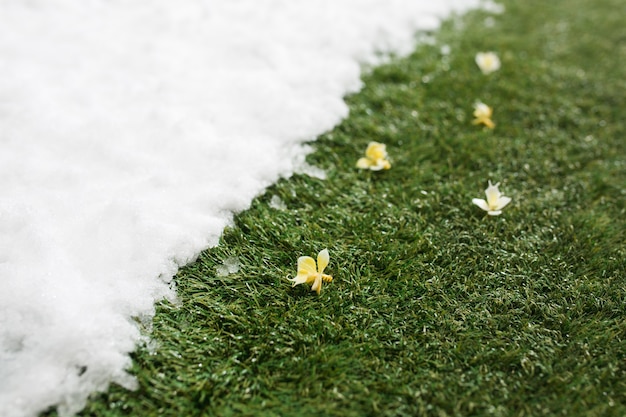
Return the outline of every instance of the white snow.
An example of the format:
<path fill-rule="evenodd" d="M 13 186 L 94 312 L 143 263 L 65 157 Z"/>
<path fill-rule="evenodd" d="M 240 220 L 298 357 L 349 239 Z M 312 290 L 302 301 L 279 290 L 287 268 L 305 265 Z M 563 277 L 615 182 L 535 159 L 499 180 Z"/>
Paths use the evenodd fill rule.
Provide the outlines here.
<path fill-rule="evenodd" d="M 277 195 L 273 195 L 269 203 L 269 206 L 274 209 L 283 211 L 287 210 L 287 206 L 283 200 L 278 196 Z"/>
<path fill-rule="evenodd" d="M 231 256 L 224 259 L 221 266 L 220 264 L 216 269 L 216 275 L 222 277 L 230 275 L 238 272 L 241 266 L 241 263 L 239 258 L 235 256 Z"/>
<path fill-rule="evenodd" d="M 141 338 L 136 319 L 150 321 L 156 300 L 176 297 L 170 282 L 178 267 L 193 260 L 200 251 L 215 244 L 234 213 L 248 208 L 251 199 L 280 177 L 306 168 L 303 162 L 309 148 L 301 145 L 336 125 L 349 112 L 341 97 L 359 89 L 361 65 L 379 63 L 380 52 L 406 53 L 412 50 L 415 30 L 437 28 L 441 17 L 479 5 L 480 0 L 190 0 L 177 2 L 168 0 L 0 0 L 0 415 L 6 417 L 34 416 L 54 404 L 63 416 L 79 411 L 90 393 L 105 389 L 112 381 L 132 389 L 135 382 L 127 373 L 129 355 Z"/>

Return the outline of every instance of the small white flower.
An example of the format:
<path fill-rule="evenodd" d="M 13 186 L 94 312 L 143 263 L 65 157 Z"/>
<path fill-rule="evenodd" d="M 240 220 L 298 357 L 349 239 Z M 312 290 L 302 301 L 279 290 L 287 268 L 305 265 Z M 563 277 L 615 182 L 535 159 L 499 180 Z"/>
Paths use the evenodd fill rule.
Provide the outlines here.
<path fill-rule="evenodd" d="M 501 209 L 511 202 L 511 198 L 509 197 L 503 196 L 498 189 L 499 183 L 496 183 L 494 186 L 489 180 L 489 185 L 485 192 L 487 200 L 480 199 L 476 198 L 472 199 L 473 204 L 477 205 L 477 206 L 486 211 L 488 215 L 495 216 L 501 214 Z"/>
<path fill-rule="evenodd" d="M 493 52 L 478 52 L 475 57 L 475 61 L 478 66 L 483 73 L 483 74 L 487 75 L 501 68 L 501 63 L 498 56 Z"/>

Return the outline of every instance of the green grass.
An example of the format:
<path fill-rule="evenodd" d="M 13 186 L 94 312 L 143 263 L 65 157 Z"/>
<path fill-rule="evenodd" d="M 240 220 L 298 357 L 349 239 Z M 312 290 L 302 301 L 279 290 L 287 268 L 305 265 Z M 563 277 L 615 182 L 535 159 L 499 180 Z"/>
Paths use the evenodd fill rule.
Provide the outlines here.
<path fill-rule="evenodd" d="M 507 13 L 495 17 L 493 26 L 485 25 L 488 14 L 479 11 L 448 22 L 435 34 L 436 44 L 420 46 L 411 57 L 392 61 L 364 76 L 365 89 L 348 99 L 352 115 L 339 126 L 316 141 L 309 162 L 327 171 L 326 181 L 298 175 L 272 186 L 225 231 L 219 246 L 206 251 L 176 276 L 181 305 L 159 304 L 151 334 L 157 349 L 139 348 L 132 358 L 140 388 L 132 393 L 116 386 L 89 402 L 82 416 L 310 416 L 626 416 L 626 64 L 626 28 L 623 17 L 623 0 L 506 0 Z M 332 260 L 326 272 L 335 276 L 319 297 L 306 286 L 291 287 L 286 278 L 294 276 L 298 256 L 313 255 L 328 247 Z M 514 199 L 500 217 L 487 217 L 470 199 L 482 196 L 489 179 L 501 182 L 500 190 Z M 385 172 L 359 171 L 353 166 L 371 140 L 386 142 L 393 167 Z M 494 131 L 471 125 L 472 104 L 479 99 L 494 107 Z M 502 70 L 484 77 L 473 62 L 475 52 L 495 50 L 502 60 Z M 229 256 L 240 257 L 241 271 L 221 278 L 215 270 Z M 279 211 L 268 205 L 272 195 L 281 197 L 288 209 Z M 452 47 L 448 58 L 440 54 L 441 45 Z"/>

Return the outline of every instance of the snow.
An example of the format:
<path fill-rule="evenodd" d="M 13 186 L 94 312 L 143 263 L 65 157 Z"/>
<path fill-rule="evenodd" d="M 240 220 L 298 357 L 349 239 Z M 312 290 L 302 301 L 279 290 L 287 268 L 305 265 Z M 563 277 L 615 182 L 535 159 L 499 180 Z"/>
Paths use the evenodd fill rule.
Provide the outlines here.
<path fill-rule="evenodd" d="M 234 255 L 233 257 L 229 257 L 224 259 L 221 266 L 220 264 L 216 269 L 217 276 L 224 277 L 238 272 L 241 266 L 240 259 Z"/>
<path fill-rule="evenodd" d="M 82 409 L 89 393 L 105 390 L 112 381 L 132 390 L 136 381 L 124 371 L 130 366 L 129 354 L 143 338 L 136 320 L 150 322 L 156 300 L 176 298 L 171 279 L 179 267 L 193 260 L 201 250 L 214 245 L 234 213 L 245 209 L 268 185 L 299 170 L 322 177 L 324 173 L 303 163 L 309 147 L 302 145 L 337 124 L 349 112 L 341 97 L 360 88 L 361 66 L 379 64 L 382 52 L 408 53 L 414 45 L 414 31 L 436 29 L 441 18 L 479 5 L 480 0 L 203 0 L 176 2 L 165 0 L 0 0 L 0 416 L 31 417 L 56 404 L 61 415 L 70 415 Z"/>
<path fill-rule="evenodd" d="M 269 203 L 269 206 L 274 209 L 283 211 L 287 210 L 287 206 L 283 200 L 278 196 L 277 195 L 273 195 Z"/>

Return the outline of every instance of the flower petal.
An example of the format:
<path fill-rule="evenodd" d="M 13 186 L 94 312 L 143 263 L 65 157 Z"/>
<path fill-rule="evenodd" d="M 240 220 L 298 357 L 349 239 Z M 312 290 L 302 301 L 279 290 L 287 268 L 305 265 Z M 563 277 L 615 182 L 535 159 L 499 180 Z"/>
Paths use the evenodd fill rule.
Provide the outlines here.
<path fill-rule="evenodd" d="M 375 142 L 370 142 L 365 152 L 367 157 L 373 160 L 383 159 L 387 157 L 386 145 L 381 143 Z"/>
<path fill-rule="evenodd" d="M 474 105 L 474 110 L 475 108 L 473 115 L 477 118 L 489 118 L 492 116 L 493 110 L 492 108 L 485 104 L 481 102 L 476 102 Z"/>
<path fill-rule="evenodd" d="M 304 283 L 311 283 L 317 274 L 316 266 L 315 261 L 313 258 L 307 256 L 303 256 L 298 259 L 298 267 L 297 276 L 290 280 L 293 282 L 293 286 Z"/>
<path fill-rule="evenodd" d="M 486 211 L 489 211 L 490 209 L 486 201 L 482 199 L 474 198 L 473 200 L 472 198 L 472 203 L 476 205 L 482 209 Z"/>
<path fill-rule="evenodd" d="M 329 263 L 329 253 L 327 249 L 323 249 L 325 250 L 320 251 L 317 258 L 318 269 L 317 270 L 318 273 L 321 274 Z"/>
<path fill-rule="evenodd" d="M 498 198 L 497 203 L 493 208 L 497 209 L 495 210 L 500 210 L 505 207 L 505 206 L 511 202 L 511 198 L 510 197 L 502 196 Z"/>
<path fill-rule="evenodd" d="M 296 277 L 292 278 L 288 278 L 288 280 L 292 282 L 292 286 L 295 286 L 301 284 L 306 283 L 309 276 L 308 274 L 298 274 Z"/>
<path fill-rule="evenodd" d="M 486 213 L 491 216 L 496 216 L 501 214 L 503 212 L 500 210 L 491 210 Z"/>
<path fill-rule="evenodd" d="M 378 161 L 377 162 L 377 166 L 380 166 L 381 168 L 382 169 L 387 170 L 391 168 L 391 165 L 389 161 L 385 159 L 383 159 Z"/>
<path fill-rule="evenodd" d="M 499 197 L 500 199 L 501 194 L 498 188 L 499 184 L 498 182 L 494 185 L 489 182 L 489 187 L 485 190 L 485 194 L 487 198 L 487 202 L 490 208 L 492 208 L 496 207 Z"/>
<path fill-rule="evenodd" d="M 491 129 L 495 128 L 495 123 L 489 118 L 483 118 L 485 119 L 481 119 L 481 123 L 483 123 L 486 127 Z"/>
<path fill-rule="evenodd" d="M 315 261 L 312 257 L 307 256 L 303 256 L 298 258 L 297 269 L 298 267 L 298 275 L 302 272 L 312 274 L 316 274 L 317 272 Z"/>
<path fill-rule="evenodd" d="M 315 280 L 311 288 L 312 290 L 317 292 L 318 296 L 320 294 L 322 285 L 322 274 L 318 274 L 315 278 Z"/>
<path fill-rule="evenodd" d="M 495 124 L 490 118 L 486 117 L 481 117 L 473 120 L 472 122 L 474 125 L 478 125 L 482 124 L 491 129 L 495 128 Z"/>
<path fill-rule="evenodd" d="M 371 164 L 372 166 L 372 162 L 370 159 L 363 157 L 358 160 L 356 166 L 358 167 L 356 168 L 366 169 L 370 168 Z"/>
<path fill-rule="evenodd" d="M 373 171 L 379 171 L 385 169 L 385 160 L 376 160 L 370 165 L 369 169 Z"/>

